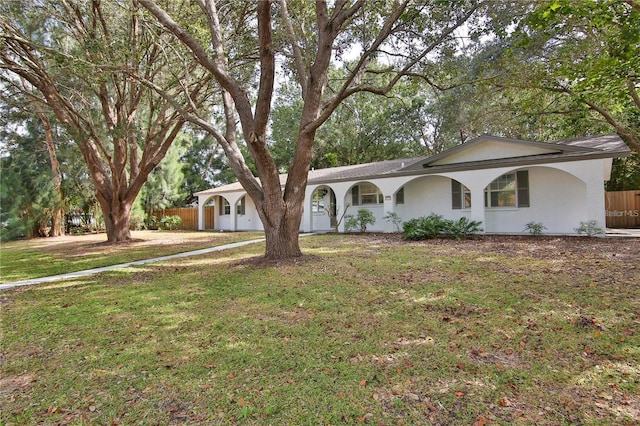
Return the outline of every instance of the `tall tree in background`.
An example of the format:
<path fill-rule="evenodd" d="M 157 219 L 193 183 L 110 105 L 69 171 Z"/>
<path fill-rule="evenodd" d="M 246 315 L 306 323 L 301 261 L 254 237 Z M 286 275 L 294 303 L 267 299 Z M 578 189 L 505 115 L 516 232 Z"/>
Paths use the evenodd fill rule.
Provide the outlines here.
<path fill-rule="evenodd" d="M 38 104 L 31 102 L 29 98 L 20 93 L 9 93 L 5 90 L 0 91 L 1 115 L 2 138 L 6 152 L 2 156 L 10 156 L 13 148 L 19 157 L 23 152 L 14 141 L 19 140 L 29 143 L 33 138 L 41 138 L 42 144 L 48 154 L 50 171 L 47 175 L 53 186 L 53 194 L 44 198 L 52 201 L 50 205 L 40 210 L 47 213 L 47 217 L 39 218 L 39 222 L 51 222 L 47 236 L 51 237 L 64 235 L 64 204 L 62 190 L 62 177 L 57 152 L 59 133 L 55 119 L 42 110 Z M 33 125 L 34 118 L 40 121 L 40 125 Z M 6 160 L 5 164 L 10 164 L 11 160 Z M 41 232 L 33 232 L 34 236 Z M 15 169 L 10 173 L 16 173 Z M 35 117 L 32 111 L 36 112 Z"/>
<path fill-rule="evenodd" d="M 172 207 L 182 207 L 186 197 L 183 185 L 184 179 L 183 164 L 180 160 L 185 148 L 181 145 L 180 141 L 176 141 L 170 148 L 164 158 L 159 164 L 149 175 L 147 180 L 140 193 L 140 200 L 145 213 L 149 214 L 153 210 L 164 209 Z"/>
<path fill-rule="evenodd" d="M 432 61 L 443 48 L 454 43 L 456 30 L 469 21 L 479 7 L 480 1 L 373 2 L 337 0 L 330 5 L 324 1 L 317 1 L 313 9 L 308 2 L 280 0 L 277 7 L 272 0 L 255 3 L 196 0 L 200 13 L 189 14 L 189 21 L 152 0 L 139 0 L 194 56 L 216 81 L 220 87 L 225 120 L 223 129 L 210 124 L 208 111 L 184 116 L 210 133 L 223 148 L 238 179 L 255 204 L 265 229 L 267 258 L 287 258 L 301 255 L 298 239 L 308 172 L 318 129 L 334 112 L 344 100 L 359 92 L 368 92 L 380 95 L 386 94 L 405 76 L 425 63 Z M 280 63 L 300 86 L 302 110 L 295 140 L 295 148 L 284 190 L 281 186 L 278 167 L 269 148 L 268 135 L 276 72 Z M 328 75 L 334 56 L 344 52 L 356 53 L 357 57 L 346 71 L 342 80 L 329 83 Z M 237 120 L 250 155 L 255 164 L 260 180 L 256 180 L 242 154 L 237 138 Z M 200 37 L 203 27 L 210 38 L 206 42 Z"/>
<path fill-rule="evenodd" d="M 53 143 L 55 129 L 46 126 L 50 122 L 33 115 L 28 115 L 21 109 L 12 109 L 4 102 L 0 119 L 0 145 L 3 149 L 0 153 L 0 239 L 4 240 L 22 237 L 36 237 L 53 236 L 56 222 L 52 220 L 62 208 L 60 176 L 54 176 L 48 142 Z M 61 226 L 62 218 L 56 225 Z"/>
<path fill-rule="evenodd" d="M 184 135 L 183 143 L 184 141 L 185 151 L 179 161 L 184 165 L 182 171 L 184 176 L 183 189 L 187 198 L 184 200 L 184 204 L 190 204 L 197 200 L 194 193 L 218 186 L 234 182 L 236 181 L 235 175 L 231 169 L 223 151 L 211 136 L 198 134 L 194 132 L 189 132 Z"/>
<path fill-rule="evenodd" d="M 68 0 L 60 1 L 47 0 L 38 2 L 23 0 L 16 0 L 0 5 L 0 76 L 9 90 L 21 92 L 53 113 L 73 138 L 85 162 L 94 185 L 96 198 L 103 212 L 108 241 L 118 242 L 130 239 L 130 213 L 133 204 L 148 175 L 164 156 L 185 122 L 184 118 L 154 91 L 142 84 L 141 80 L 153 82 L 172 95 L 175 102 L 188 110 L 204 100 L 203 89 L 208 80 L 196 72 L 190 59 L 181 55 L 180 50 L 164 42 L 162 34 L 154 23 L 146 22 L 135 1 L 112 2 Z"/>
<path fill-rule="evenodd" d="M 369 93 L 358 93 L 345 100 L 317 132 L 311 163 L 311 168 L 324 168 L 420 156 L 442 151 L 431 140 L 431 117 L 428 106 L 433 94 L 431 89 L 403 80 L 387 96 L 379 96 Z M 295 140 L 302 110 L 302 101 L 290 84 L 281 89 L 275 101 L 272 116 L 273 121 L 270 145 L 270 150 L 279 169 L 283 172 L 287 171 L 296 148 Z"/>
<path fill-rule="evenodd" d="M 576 118 L 582 123 L 590 121 L 594 124 L 585 127 L 602 128 L 602 122 L 616 132 L 632 150 L 640 154 L 640 3 L 635 0 L 574 1 L 566 0 L 547 0 L 536 2 L 534 8 L 522 19 L 517 22 L 514 31 L 497 40 L 484 53 L 484 63 L 497 78 L 493 82 L 495 86 L 528 92 L 532 98 L 546 99 L 546 102 L 537 102 L 539 112 L 544 113 L 545 108 Z"/>

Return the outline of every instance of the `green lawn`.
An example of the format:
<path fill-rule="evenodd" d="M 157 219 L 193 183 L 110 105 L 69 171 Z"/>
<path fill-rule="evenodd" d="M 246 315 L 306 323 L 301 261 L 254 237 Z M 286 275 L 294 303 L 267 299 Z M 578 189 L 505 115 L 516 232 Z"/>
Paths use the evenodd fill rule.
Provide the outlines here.
<path fill-rule="evenodd" d="M 259 264 L 252 259 L 264 251 L 264 243 L 182 260 L 133 268 L 67 282 L 1 292 L 0 424 L 71 424 L 322 425 L 326 424 L 421 425 L 503 425 L 638 424 L 640 412 L 640 240 L 573 238 L 521 238 L 489 237 L 482 240 L 404 242 L 393 236 L 323 235 L 301 239 L 305 258 L 294 262 Z"/>
<path fill-rule="evenodd" d="M 265 234 L 258 232 L 226 233 L 212 232 L 165 231 L 133 231 L 131 243 L 119 245 L 106 244 L 106 234 L 93 234 L 37 239 L 4 243 L 0 243 L 0 283 L 4 283 L 67 273 L 112 265 L 206 248 L 241 241 L 263 238 Z"/>

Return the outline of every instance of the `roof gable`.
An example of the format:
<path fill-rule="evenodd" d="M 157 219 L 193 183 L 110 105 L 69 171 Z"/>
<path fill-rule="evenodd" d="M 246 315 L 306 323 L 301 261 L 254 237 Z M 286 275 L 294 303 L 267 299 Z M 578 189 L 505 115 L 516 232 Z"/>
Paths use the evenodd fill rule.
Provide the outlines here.
<path fill-rule="evenodd" d="M 435 156 L 430 157 L 423 165 L 433 166 L 437 166 L 482 161 L 543 155 L 548 154 L 561 154 L 567 151 L 573 151 L 580 150 L 580 148 L 565 146 L 560 146 L 556 144 L 503 138 L 485 135 L 471 140 Z"/>

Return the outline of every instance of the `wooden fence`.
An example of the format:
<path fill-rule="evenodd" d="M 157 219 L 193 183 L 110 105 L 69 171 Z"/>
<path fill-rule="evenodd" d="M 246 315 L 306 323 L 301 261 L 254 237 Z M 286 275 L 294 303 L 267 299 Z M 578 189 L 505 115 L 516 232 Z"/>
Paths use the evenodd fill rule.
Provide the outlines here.
<path fill-rule="evenodd" d="M 605 198 L 606 220 L 606 226 L 609 228 L 625 228 L 640 227 L 640 189 L 633 191 L 620 191 L 606 192 Z"/>
<path fill-rule="evenodd" d="M 196 206 L 192 208 L 175 208 L 152 211 L 152 215 L 156 216 L 159 222 L 164 216 L 179 216 L 182 220 L 182 224 L 179 229 L 188 230 L 198 230 L 198 210 Z M 214 206 L 205 206 L 204 210 L 205 212 L 205 229 L 214 229 Z"/>

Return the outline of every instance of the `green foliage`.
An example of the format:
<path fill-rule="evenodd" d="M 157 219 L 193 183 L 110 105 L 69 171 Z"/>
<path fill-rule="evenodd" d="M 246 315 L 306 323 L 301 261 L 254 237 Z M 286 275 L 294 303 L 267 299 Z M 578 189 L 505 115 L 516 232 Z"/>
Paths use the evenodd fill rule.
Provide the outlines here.
<path fill-rule="evenodd" d="M 180 141 L 176 141 L 169 149 L 161 162 L 149 175 L 139 195 L 143 207 L 145 212 L 149 212 L 155 209 L 160 209 L 172 207 L 182 207 L 186 198 L 182 185 L 184 180 L 183 170 L 185 165 L 179 160 L 184 150 L 181 145 Z"/>
<path fill-rule="evenodd" d="M 606 184 L 607 191 L 640 190 L 640 154 L 636 153 L 628 157 L 617 158 L 613 159 L 611 178 Z"/>
<path fill-rule="evenodd" d="M 366 93 L 353 95 L 344 101 L 318 131 L 316 138 L 311 166 L 315 168 L 324 168 L 419 156 L 424 154 L 442 150 L 442 146 L 449 146 L 451 141 L 442 142 L 442 138 L 435 138 L 431 135 L 430 128 L 438 119 L 439 112 L 427 100 L 431 95 L 431 90 L 414 83 L 402 83 L 396 87 L 388 97 L 381 97 Z M 290 85 L 286 85 L 278 95 L 273 112 L 273 131 L 270 149 L 280 171 L 287 171 L 294 153 L 302 105 L 299 93 Z M 344 70 L 332 69 L 331 74 L 332 78 L 339 81 L 345 78 Z"/>
<path fill-rule="evenodd" d="M 356 215 L 345 215 L 345 231 L 349 232 L 354 229 L 360 230 L 358 231 L 365 233 L 368 225 L 375 224 L 376 220 L 374 214 L 368 209 L 359 209 Z"/>
<path fill-rule="evenodd" d="M 477 221 L 471 221 L 467 218 L 463 217 L 456 221 L 442 218 L 442 215 L 432 213 L 428 216 L 412 219 L 403 223 L 403 238 L 411 240 L 422 240 L 434 238 L 447 238 L 460 239 L 474 236 L 481 232 L 481 222 Z"/>
<path fill-rule="evenodd" d="M 176 215 L 169 215 L 163 217 L 159 222 L 158 227 L 162 230 L 177 230 L 182 224 L 182 220 L 180 216 Z"/>
<path fill-rule="evenodd" d="M 387 212 L 387 214 L 382 218 L 386 221 L 392 223 L 395 227 L 397 232 L 400 232 L 402 223 L 403 221 L 401 217 L 395 212 Z"/>
<path fill-rule="evenodd" d="M 6 241 L 24 237 L 47 237 L 53 210 L 58 207 L 59 201 L 53 184 L 51 166 L 47 152 L 42 141 L 44 137 L 42 127 L 38 119 L 27 119 L 21 123 L 24 127 L 20 133 L 12 132 L 6 127 L 0 135 L 0 144 L 4 149 L 0 161 L 0 240 Z"/>
<path fill-rule="evenodd" d="M 510 63 L 502 63 L 513 71 L 509 79 L 521 87 L 523 82 L 517 76 L 529 80 L 525 87 L 534 87 L 567 98 L 565 103 L 573 108 L 565 113 L 577 117 L 582 113 L 594 127 L 603 121 L 623 138 L 632 149 L 640 150 L 640 105 L 637 101 L 640 78 L 638 72 L 640 68 L 640 11 L 627 2 L 607 0 L 603 1 L 567 1 L 543 2 L 536 6 L 521 22 L 511 38 L 513 48 Z M 547 105 L 557 111 L 557 106 Z"/>
<path fill-rule="evenodd" d="M 533 221 L 528 223 L 525 226 L 525 231 L 528 231 L 531 235 L 536 236 L 544 235 L 543 234 L 543 230 L 548 228 L 546 228 L 542 223 Z"/>
<path fill-rule="evenodd" d="M 586 234 L 588 237 L 601 236 L 606 234 L 605 230 L 599 226 L 598 227 L 598 222 L 594 220 L 588 221 L 581 221 L 579 227 L 575 228 L 575 231 L 579 234 Z"/>
<path fill-rule="evenodd" d="M 211 136 L 194 133 L 184 133 L 181 138 L 182 154 L 179 161 L 182 165 L 182 173 L 184 177 L 182 184 L 183 192 L 185 197 L 209 188 L 236 181 L 236 177 L 231 169 L 223 151 Z"/>

